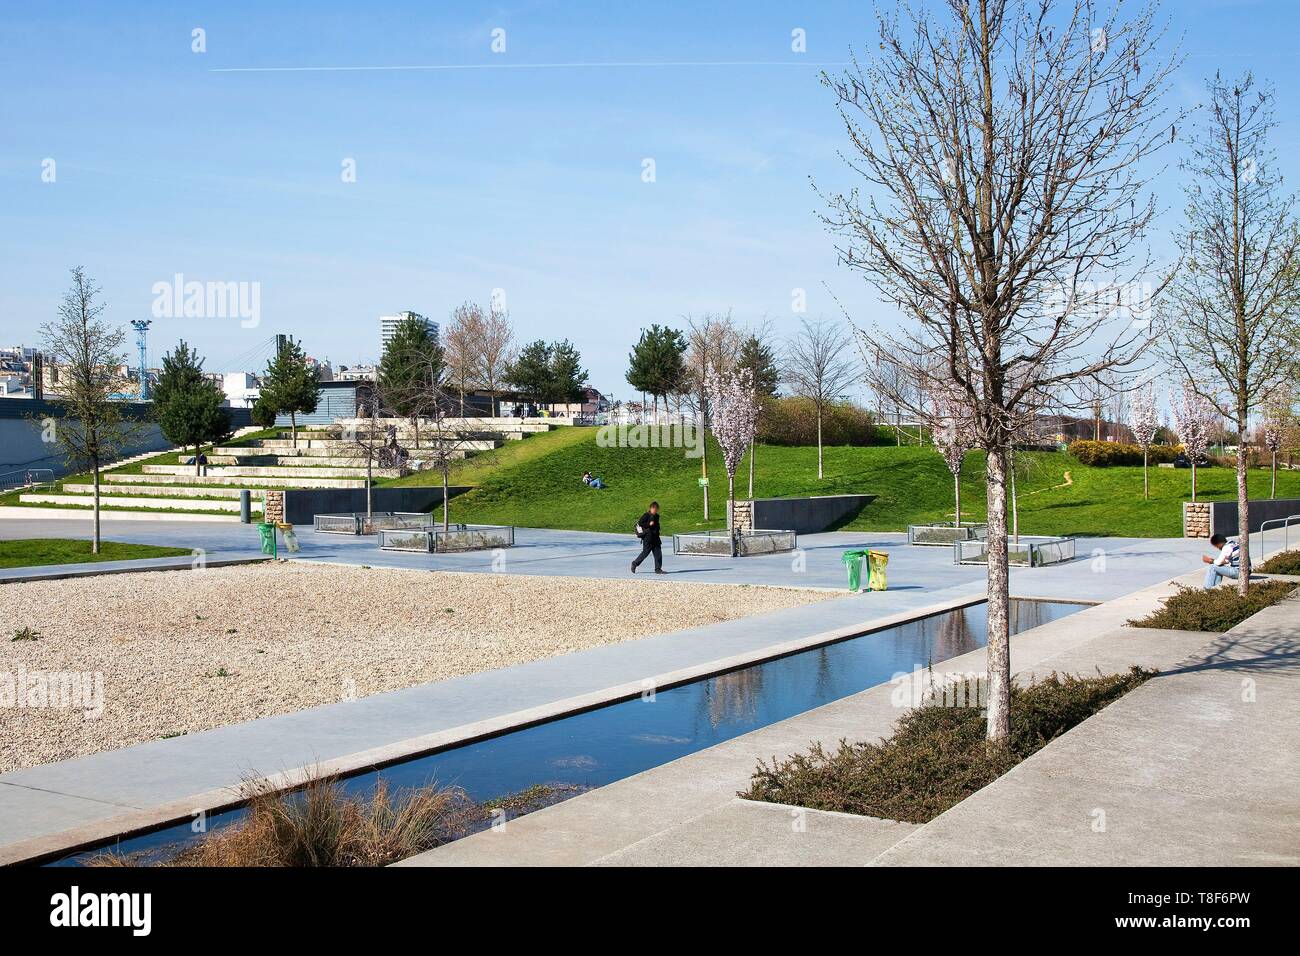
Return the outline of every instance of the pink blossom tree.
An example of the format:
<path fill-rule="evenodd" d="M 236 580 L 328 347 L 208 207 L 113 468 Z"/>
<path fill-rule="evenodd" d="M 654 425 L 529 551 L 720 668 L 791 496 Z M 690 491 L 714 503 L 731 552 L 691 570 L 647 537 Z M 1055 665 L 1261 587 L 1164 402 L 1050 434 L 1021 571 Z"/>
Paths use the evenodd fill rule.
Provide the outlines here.
<path fill-rule="evenodd" d="M 964 457 L 975 445 L 974 424 L 954 395 L 942 392 L 932 397 L 930 423 L 934 443 L 939 449 L 953 477 L 955 506 L 954 527 L 961 528 L 961 499 L 960 478 Z"/>
<path fill-rule="evenodd" d="M 1198 460 L 1204 456 L 1209 444 L 1210 432 L 1218 415 L 1217 410 L 1189 384 L 1185 384 L 1181 393 L 1171 393 L 1171 403 L 1175 427 L 1192 468 L 1192 501 L 1196 502 L 1196 472 Z"/>
<path fill-rule="evenodd" d="M 1153 384 L 1147 384 L 1132 395 L 1129 410 L 1129 426 L 1136 440 L 1143 450 L 1144 470 L 1144 499 L 1149 499 L 1148 454 L 1150 446 L 1156 434 L 1159 425 L 1158 412 Z"/>
<path fill-rule="evenodd" d="M 734 480 L 736 471 L 755 432 L 758 406 L 754 400 L 752 378 L 749 368 L 738 367 L 728 372 L 715 368 L 710 369 L 705 381 L 705 388 L 710 408 L 710 428 L 723 453 L 723 458 L 728 478 L 728 528 L 731 537 L 733 557 L 736 552 L 736 536 L 734 524 Z"/>
<path fill-rule="evenodd" d="M 1285 435 L 1291 419 L 1290 402 L 1280 395 L 1273 395 L 1266 401 L 1261 432 L 1263 443 L 1270 453 L 1271 459 L 1271 483 L 1270 498 L 1276 498 L 1276 475 L 1277 457 L 1285 439 Z"/>

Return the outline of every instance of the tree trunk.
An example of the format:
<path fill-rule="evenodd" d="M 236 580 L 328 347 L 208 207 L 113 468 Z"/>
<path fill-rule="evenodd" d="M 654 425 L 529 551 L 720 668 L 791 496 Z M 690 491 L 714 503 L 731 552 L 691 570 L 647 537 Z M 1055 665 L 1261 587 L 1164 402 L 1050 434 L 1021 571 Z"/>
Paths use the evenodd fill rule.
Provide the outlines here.
<path fill-rule="evenodd" d="M 708 474 L 707 469 L 707 457 L 708 453 L 707 440 L 707 430 L 702 428 L 702 434 L 701 438 L 703 446 L 703 453 L 701 457 L 702 469 L 702 477 L 706 480 L 702 487 L 703 495 L 703 517 L 706 522 L 710 519 L 710 512 L 709 489 L 707 483 Z"/>
<path fill-rule="evenodd" d="M 1149 488 L 1148 465 L 1148 456 L 1149 446 L 1143 445 L 1144 461 L 1144 500 L 1149 500 Z"/>
<path fill-rule="evenodd" d="M 296 412 L 290 411 L 291 423 L 292 448 L 297 449 L 297 437 L 296 416 Z"/>
<path fill-rule="evenodd" d="M 1249 498 L 1247 460 L 1247 447 L 1245 439 L 1245 415 L 1239 411 L 1238 432 L 1238 443 L 1236 461 L 1236 470 L 1238 501 L 1238 539 L 1240 550 L 1240 570 L 1238 580 L 1238 592 L 1243 598 L 1248 594 L 1250 567 L 1249 538 Z"/>
<path fill-rule="evenodd" d="M 201 475 L 201 470 L 199 462 L 199 458 L 201 446 L 196 444 L 194 447 L 194 454 L 195 476 L 197 477 Z"/>
<path fill-rule="evenodd" d="M 1018 501 L 1016 483 L 1016 474 L 1014 448 L 1009 454 L 1009 469 L 1010 491 L 1012 523 L 1012 536 L 1015 542 L 1019 544 L 1018 515 Z"/>
<path fill-rule="evenodd" d="M 988 520 L 987 607 L 987 671 L 988 675 L 987 740 L 999 742 L 1006 741 L 1010 732 L 1009 585 L 1007 527 L 1007 460 L 1004 448 L 988 452 L 987 501 Z"/>
<path fill-rule="evenodd" d="M 366 505 L 367 519 L 373 518 L 372 503 L 373 463 L 373 446 L 370 453 L 367 457 Z"/>
<path fill-rule="evenodd" d="M 954 490 L 955 504 L 954 527 L 959 529 L 961 526 L 960 516 L 961 512 L 960 469 L 954 476 Z"/>
<path fill-rule="evenodd" d="M 445 534 L 449 529 L 449 482 L 448 469 L 444 467 L 442 471 L 443 514 L 443 529 Z"/>
<path fill-rule="evenodd" d="M 820 481 L 823 477 L 823 460 L 822 437 L 822 410 L 819 404 L 816 409 L 817 423 L 817 448 L 818 478 Z"/>
<path fill-rule="evenodd" d="M 756 442 L 751 440 L 749 451 L 749 469 L 748 492 L 748 497 L 752 502 L 754 495 L 754 477 L 756 446 Z"/>
<path fill-rule="evenodd" d="M 734 476 L 730 471 L 728 474 L 728 492 L 727 505 L 728 511 L 727 520 L 730 542 L 730 552 L 733 559 L 737 554 L 737 549 L 736 534 L 734 522 Z"/>
<path fill-rule="evenodd" d="M 1195 456 L 1191 456 L 1191 493 L 1192 502 L 1195 503 L 1197 499 L 1197 486 L 1196 481 L 1197 465 L 1195 460 Z"/>
<path fill-rule="evenodd" d="M 1276 477 L 1277 457 L 1276 452 L 1271 452 L 1271 482 L 1270 499 L 1276 499 Z"/>
<path fill-rule="evenodd" d="M 98 457 L 92 458 L 93 481 L 93 519 L 92 542 L 92 554 L 99 554 L 101 549 L 100 502 L 100 471 Z"/>

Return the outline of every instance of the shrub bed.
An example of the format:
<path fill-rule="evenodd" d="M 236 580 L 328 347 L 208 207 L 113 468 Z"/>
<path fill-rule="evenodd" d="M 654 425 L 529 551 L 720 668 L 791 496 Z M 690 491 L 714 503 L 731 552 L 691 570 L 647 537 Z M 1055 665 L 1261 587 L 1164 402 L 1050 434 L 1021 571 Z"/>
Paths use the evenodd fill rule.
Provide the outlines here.
<path fill-rule="evenodd" d="M 211 832 L 194 845 L 183 848 L 157 865 L 180 867 L 378 867 L 397 862 L 484 828 L 501 811 L 508 818 L 542 808 L 568 795 L 563 788 L 540 786 L 480 805 L 458 787 L 414 789 L 392 792 L 382 780 L 367 799 L 347 796 L 337 777 L 328 776 L 314 780 L 299 792 L 285 794 L 250 785 L 244 789 L 249 811 L 242 821 Z M 87 860 L 90 866 L 134 866 L 146 863 L 142 854 L 105 853 Z"/>
<path fill-rule="evenodd" d="M 1004 744 L 990 744 L 985 738 L 985 712 L 975 707 L 922 706 L 903 715 L 891 737 L 878 743 L 850 743 L 842 739 L 836 752 L 828 753 L 817 743 L 807 752 L 782 761 L 760 762 L 748 789 L 738 794 L 743 798 L 924 824 L 988 784 L 1054 739 L 1156 674 L 1134 667 L 1125 674 L 1085 678 L 1053 675 L 1026 688 L 1013 687 L 1011 703 L 1011 738 Z"/>
<path fill-rule="evenodd" d="M 1254 568 L 1257 572 L 1290 575 L 1300 575 L 1300 551 L 1291 550 L 1278 553 Z"/>
<path fill-rule="evenodd" d="M 1271 581 L 1252 584 L 1246 599 L 1239 595 L 1232 581 L 1209 590 L 1180 587 L 1177 593 L 1164 601 L 1162 607 L 1145 618 L 1127 621 L 1128 625 L 1136 627 L 1215 632 L 1223 632 L 1289 595 L 1298 586 L 1292 582 Z"/>

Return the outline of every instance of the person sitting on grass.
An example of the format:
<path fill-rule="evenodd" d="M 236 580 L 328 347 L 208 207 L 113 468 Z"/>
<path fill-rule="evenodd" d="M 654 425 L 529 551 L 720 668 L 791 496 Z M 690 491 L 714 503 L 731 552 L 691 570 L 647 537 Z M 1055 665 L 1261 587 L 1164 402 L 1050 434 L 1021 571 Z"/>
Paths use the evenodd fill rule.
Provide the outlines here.
<path fill-rule="evenodd" d="M 1240 559 L 1240 545 L 1235 539 L 1230 540 L 1221 534 L 1215 533 L 1210 538 L 1210 545 L 1220 552 L 1215 556 L 1203 555 L 1202 560 L 1207 566 L 1204 583 L 1204 589 L 1211 589 L 1218 584 L 1221 577 L 1235 580 L 1239 577 Z"/>
<path fill-rule="evenodd" d="M 605 483 L 600 478 L 593 476 L 590 471 L 585 471 L 582 478 L 584 484 L 592 488 L 598 489 L 602 489 L 606 487 Z"/>

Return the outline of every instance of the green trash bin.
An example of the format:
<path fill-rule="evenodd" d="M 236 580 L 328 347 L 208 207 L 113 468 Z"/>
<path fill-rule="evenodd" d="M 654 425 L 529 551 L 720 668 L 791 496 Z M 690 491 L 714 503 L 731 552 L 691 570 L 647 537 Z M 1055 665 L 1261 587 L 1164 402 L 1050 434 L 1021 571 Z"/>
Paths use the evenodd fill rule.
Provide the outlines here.
<path fill-rule="evenodd" d="M 856 549 L 851 549 L 843 552 L 842 559 L 847 571 L 848 583 L 848 589 L 852 592 L 860 591 L 862 565 L 864 557 L 868 554 L 866 550 Z"/>
<path fill-rule="evenodd" d="M 261 550 L 263 554 L 271 555 L 273 557 L 277 556 L 276 525 L 271 523 L 259 523 L 258 527 L 261 537 Z"/>

